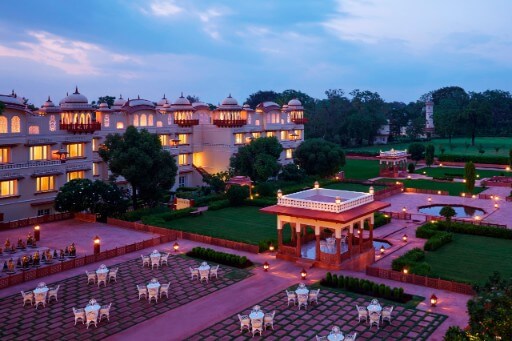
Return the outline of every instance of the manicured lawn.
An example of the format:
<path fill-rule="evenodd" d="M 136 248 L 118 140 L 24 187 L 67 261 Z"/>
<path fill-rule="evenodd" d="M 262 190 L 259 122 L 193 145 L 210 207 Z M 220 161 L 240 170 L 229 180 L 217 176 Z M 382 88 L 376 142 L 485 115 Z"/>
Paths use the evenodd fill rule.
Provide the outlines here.
<path fill-rule="evenodd" d="M 374 178 L 379 176 L 379 162 L 374 160 L 365 160 L 351 159 L 347 159 L 346 164 L 341 170 L 345 172 L 345 178 L 354 179 L 367 179 Z"/>
<path fill-rule="evenodd" d="M 459 178 L 463 178 L 464 174 L 464 168 L 446 167 L 427 167 L 416 170 L 415 173 L 420 174 L 424 174 L 428 176 L 435 177 L 455 176 Z M 488 178 L 494 176 L 512 176 L 512 172 L 502 171 L 483 169 L 477 169 L 476 174 L 481 178 Z"/>
<path fill-rule="evenodd" d="M 370 185 L 351 183 L 337 182 L 339 183 L 335 183 L 325 186 L 325 188 L 339 190 L 355 191 L 368 193 L 369 191 Z M 373 186 L 375 191 L 382 189 L 385 186 Z"/>
<path fill-rule="evenodd" d="M 405 187 L 423 189 L 437 190 L 448 191 L 449 195 L 458 196 L 463 192 L 467 192 L 466 191 L 464 183 L 460 182 L 435 182 L 437 181 L 418 179 L 419 180 L 405 179 L 399 179 L 398 181 L 404 183 Z M 477 194 L 483 191 L 485 189 L 481 187 L 475 187 L 473 194 Z M 386 178 L 381 180 L 393 182 L 397 181 L 397 179 Z"/>
<path fill-rule="evenodd" d="M 475 146 L 468 146 L 466 149 L 466 144 L 470 144 L 471 142 L 470 138 L 456 138 L 452 139 L 451 148 L 448 139 L 435 139 L 431 141 L 424 142 L 424 144 L 433 144 L 435 147 L 435 152 L 436 156 L 440 155 L 440 146 L 445 147 L 445 154 L 472 155 L 481 155 L 478 150 L 480 145 L 482 145 L 485 151 L 484 156 L 508 156 L 509 149 L 512 148 L 512 138 L 490 137 L 477 137 L 475 141 Z M 406 149 L 411 143 L 401 143 L 399 144 L 394 144 L 370 146 L 358 148 L 351 148 L 346 151 L 368 151 L 379 152 L 379 150 L 388 150 L 392 148 L 399 149 Z M 499 148 L 498 152 L 494 149 L 497 147 Z"/>
<path fill-rule="evenodd" d="M 455 234 L 452 242 L 433 252 L 427 252 L 426 260 L 432 267 L 432 272 L 443 278 L 459 281 L 483 282 L 495 271 L 499 271 L 506 278 L 510 277 L 512 273 L 512 240 L 494 238 L 461 234 Z"/>
<path fill-rule="evenodd" d="M 277 239 L 277 219 L 275 215 L 265 214 L 259 212 L 260 207 L 244 206 L 242 207 L 231 207 L 219 210 L 205 212 L 201 215 L 182 218 L 167 222 L 162 225 L 164 227 L 205 235 L 257 245 L 260 240 L 273 239 Z M 287 239 L 290 229 L 283 229 L 284 239 Z"/>

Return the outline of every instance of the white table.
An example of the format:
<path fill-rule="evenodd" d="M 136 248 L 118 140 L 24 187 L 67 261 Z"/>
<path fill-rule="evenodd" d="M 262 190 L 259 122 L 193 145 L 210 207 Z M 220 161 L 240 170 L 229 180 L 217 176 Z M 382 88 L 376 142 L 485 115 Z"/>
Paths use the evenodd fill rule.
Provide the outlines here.
<path fill-rule="evenodd" d="M 378 312 L 376 313 L 380 313 L 382 311 L 382 307 L 379 305 L 377 305 L 371 304 L 367 306 L 367 310 L 371 313 Z"/>
<path fill-rule="evenodd" d="M 249 314 L 249 318 L 252 319 L 261 319 L 265 316 L 264 315 L 263 311 L 259 310 L 261 311 L 254 311 Z"/>
<path fill-rule="evenodd" d="M 328 340 L 331 341 L 339 341 L 344 340 L 344 335 L 342 333 L 338 333 L 336 334 L 329 334 L 327 337 Z"/>
<path fill-rule="evenodd" d="M 109 271 L 109 269 L 107 268 L 100 268 L 96 270 L 96 273 L 99 274 L 108 273 Z"/>
<path fill-rule="evenodd" d="M 210 270 L 210 265 L 206 264 L 208 265 L 202 265 L 198 267 L 198 269 L 199 271 L 204 270 L 202 271 L 206 270 Z"/>
<path fill-rule="evenodd" d="M 93 305 L 89 305 L 84 308 L 84 311 L 87 313 L 93 311 L 99 311 L 101 307 L 99 304 L 95 304 Z"/>
<path fill-rule="evenodd" d="M 161 254 L 158 252 L 153 252 L 148 256 L 153 257 L 161 257 Z"/>
<path fill-rule="evenodd" d="M 161 286 L 159 282 L 155 282 L 157 283 L 149 283 L 147 286 L 148 289 L 159 288 Z"/>
<path fill-rule="evenodd" d="M 47 293 L 49 290 L 49 288 L 45 286 L 46 287 L 39 287 L 33 290 L 33 293 L 36 294 L 43 293 Z"/>
<path fill-rule="evenodd" d="M 299 288 L 295 290 L 295 292 L 297 295 L 301 295 L 303 294 L 307 295 L 309 293 L 309 289 L 305 288 Z"/>

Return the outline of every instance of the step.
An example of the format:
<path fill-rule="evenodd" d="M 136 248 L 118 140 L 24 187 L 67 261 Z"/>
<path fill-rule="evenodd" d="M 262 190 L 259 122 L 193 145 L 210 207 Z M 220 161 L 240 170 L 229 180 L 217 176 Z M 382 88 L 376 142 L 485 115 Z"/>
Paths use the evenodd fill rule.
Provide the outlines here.
<path fill-rule="evenodd" d="M 300 267 L 302 266 L 303 268 L 308 269 L 313 268 L 315 261 L 315 260 L 304 258 L 300 258 L 294 263 Z"/>

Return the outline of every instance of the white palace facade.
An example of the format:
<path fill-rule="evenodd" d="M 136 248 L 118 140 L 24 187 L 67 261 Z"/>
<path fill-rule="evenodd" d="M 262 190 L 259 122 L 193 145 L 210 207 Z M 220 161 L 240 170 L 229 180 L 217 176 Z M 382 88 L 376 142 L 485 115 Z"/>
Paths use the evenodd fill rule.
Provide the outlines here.
<path fill-rule="evenodd" d="M 204 103 L 191 103 L 182 95 L 173 102 L 163 98 L 156 103 L 143 99 L 124 99 L 120 96 L 109 109 L 107 103 L 100 103 L 98 107 L 92 106 L 86 97 L 77 90 L 56 104 L 49 99 L 37 110 L 31 111 L 16 94 L 0 95 L 0 101 L 6 106 L 0 118 L 0 223 L 54 213 L 54 200 L 59 188 L 71 179 L 82 178 L 108 180 L 109 170 L 97 153 L 108 134 L 121 133 L 130 125 L 158 134 L 164 148 L 174 156 L 178 165 L 178 172 L 175 186 L 201 186 L 204 172 L 211 173 L 228 170 L 230 157 L 242 146 L 259 137 L 275 136 L 284 148 L 279 161 L 283 164 L 291 162 L 293 151 L 304 140 L 304 110 L 300 101 L 294 99 L 282 107 L 272 102 L 263 102 L 253 109 L 246 105 L 242 106 L 230 95 L 213 111 Z"/>

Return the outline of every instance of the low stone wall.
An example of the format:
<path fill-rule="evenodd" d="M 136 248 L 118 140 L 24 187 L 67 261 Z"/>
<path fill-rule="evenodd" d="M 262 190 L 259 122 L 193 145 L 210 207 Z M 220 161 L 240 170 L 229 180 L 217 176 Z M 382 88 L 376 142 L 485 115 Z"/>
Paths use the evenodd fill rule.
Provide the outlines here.
<path fill-rule="evenodd" d="M 424 194 L 443 195 L 449 195 L 449 192 L 447 191 L 435 190 L 422 189 L 414 188 L 405 188 L 405 192 L 410 193 L 420 193 Z"/>
<path fill-rule="evenodd" d="M 85 222 L 94 223 L 96 222 L 96 214 L 86 213 L 74 213 L 74 219 Z"/>
<path fill-rule="evenodd" d="M 73 218 L 73 214 L 69 212 L 64 213 L 59 213 L 53 214 L 34 217 L 26 218 L 23 219 L 0 223 L 0 230 L 4 230 L 13 229 L 21 227 L 30 226 L 56 221 L 64 220 Z"/>
<path fill-rule="evenodd" d="M 451 281 L 412 274 L 405 274 L 401 272 L 388 269 L 384 269 L 375 267 L 366 267 L 366 274 L 370 276 L 402 282 L 428 287 L 436 289 L 449 291 L 467 295 L 474 295 L 475 293 L 471 285 L 468 284 Z"/>

